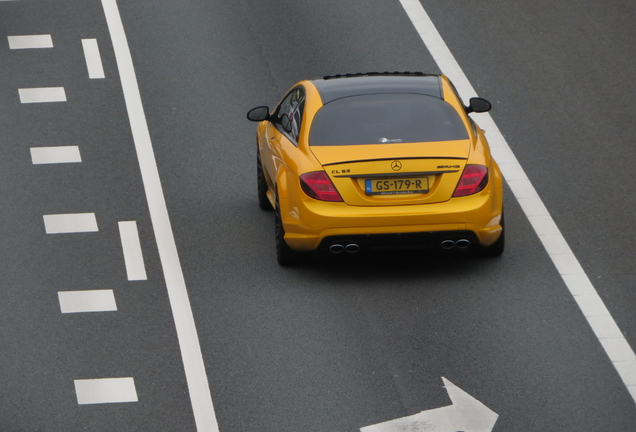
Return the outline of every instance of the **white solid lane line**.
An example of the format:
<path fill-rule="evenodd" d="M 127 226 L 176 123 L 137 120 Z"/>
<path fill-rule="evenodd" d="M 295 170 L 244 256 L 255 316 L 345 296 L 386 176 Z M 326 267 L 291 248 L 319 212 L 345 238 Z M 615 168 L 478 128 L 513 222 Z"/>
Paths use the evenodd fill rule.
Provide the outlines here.
<path fill-rule="evenodd" d="M 116 0 L 101 0 L 114 49 L 126 105 L 153 227 L 175 324 L 195 421 L 198 432 L 218 432 L 218 426 L 210 392 L 207 376 L 191 307 L 162 189 L 154 154 L 132 60 L 127 40 L 117 5 Z"/>
<path fill-rule="evenodd" d="M 99 50 L 98 44 L 96 39 L 82 39 L 82 43 L 89 76 L 90 79 L 98 79 L 105 78 L 103 67 Z"/>
<path fill-rule="evenodd" d="M 97 232 L 98 228 L 96 218 L 94 213 L 76 213 L 72 214 L 59 214 L 43 215 L 46 234 L 74 233 L 89 232 Z"/>
<path fill-rule="evenodd" d="M 66 96 L 64 87 L 44 87 L 40 88 L 23 88 L 19 89 L 19 95 L 21 103 L 25 104 L 30 103 L 66 102 Z"/>
<path fill-rule="evenodd" d="M 146 280 L 147 278 L 143 257 L 136 221 L 123 221 L 119 223 L 119 229 L 127 275 L 128 281 L 142 280 Z"/>
<path fill-rule="evenodd" d="M 488 113 L 475 115 L 480 126 L 488 132 L 488 139 L 493 154 L 499 165 L 508 184 L 575 300 L 630 393 L 636 402 L 636 356 L 573 253 L 505 139 Z M 464 101 L 477 94 L 418 0 L 400 0 L 410 19 L 442 72 L 452 80 Z"/>
<path fill-rule="evenodd" d="M 30 49 L 53 48 L 53 44 L 52 39 L 50 34 L 43 34 L 41 35 L 29 35 L 7 36 L 10 49 Z"/>
<path fill-rule="evenodd" d="M 30 151 L 33 164 L 47 164 L 70 163 L 77 163 L 81 162 L 81 158 L 79 148 L 78 146 L 58 146 L 54 147 L 36 147 L 30 148 Z"/>
<path fill-rule="evenodd" d="M 113 290 L 86 290 L 84 291 L 62 291 L 58 292 L 58 296 L 60 307 L 62 313 L 73 313 L 96 312 L 116 311 L 117 309 Z"/>
<path fill-rule="evenodd" d="M 79 379 L 74 381 L 78 404 L 82 405 L 87 404 L 116 403 L 131 402 L 137 402 L 138 398 L 133 377 L 126 377 L 124 378 Z"/>

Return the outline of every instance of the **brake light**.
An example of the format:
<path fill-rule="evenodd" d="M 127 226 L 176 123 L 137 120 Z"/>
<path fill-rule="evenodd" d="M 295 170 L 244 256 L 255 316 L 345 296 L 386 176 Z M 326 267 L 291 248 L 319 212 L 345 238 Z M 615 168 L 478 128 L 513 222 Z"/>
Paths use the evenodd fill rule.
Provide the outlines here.
<path fill-rule="evenodd" d="M 487 167 L 480 165 L 467 165 L 455 191 L 452 197 L 460 197 L 474 194 L 484 189 L 488 182 L 488 171 Z"/>
<path fill-rule="evenodd" d="M 343 201 L 332 182 L 324 171 L 319 171 L 317 172 L 312 172 L 301 175 L 300 180 L 301 186 L 304 192 L 309 196 L 316 199 L 326 201 L 339 202 Z"/>

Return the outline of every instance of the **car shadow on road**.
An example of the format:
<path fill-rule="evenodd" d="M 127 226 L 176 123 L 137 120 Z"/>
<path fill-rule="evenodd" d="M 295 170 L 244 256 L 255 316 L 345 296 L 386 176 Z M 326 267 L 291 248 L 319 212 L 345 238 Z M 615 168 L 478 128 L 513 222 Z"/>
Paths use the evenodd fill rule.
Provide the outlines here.
<path fill-rule="evenodd" d="M 482 257 L 466 252 L 455 252 L 419 250 L 403 251 L 364 252 L 359 252 L 355 254 L 315 254 L 310 261 L 302 266 L 304 272 L 311 272 L 315 271 L 333 276 L 361 276 L 382 278 L 399 274 L 404 277 L 426 274 L 430 276 L 445 275 L 452 273 L 469 273 L 491 263 L 497 262 L 498 259 Z"/>

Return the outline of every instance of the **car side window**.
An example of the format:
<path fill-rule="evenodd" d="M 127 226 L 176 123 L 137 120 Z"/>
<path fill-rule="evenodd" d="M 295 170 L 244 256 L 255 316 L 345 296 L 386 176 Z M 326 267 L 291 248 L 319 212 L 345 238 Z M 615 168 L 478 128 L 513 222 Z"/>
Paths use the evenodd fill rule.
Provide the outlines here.
<path fill-rule="evenodd" d="M 275 116 L 275 122 L 281 127 L 283 132 L 287 133 L 293 140 L 296 144 L 298 141 L 304 108 L 305 96 L 303 88 L 298 87 L 291 91 L 285 99 L 280 104 Z"/>

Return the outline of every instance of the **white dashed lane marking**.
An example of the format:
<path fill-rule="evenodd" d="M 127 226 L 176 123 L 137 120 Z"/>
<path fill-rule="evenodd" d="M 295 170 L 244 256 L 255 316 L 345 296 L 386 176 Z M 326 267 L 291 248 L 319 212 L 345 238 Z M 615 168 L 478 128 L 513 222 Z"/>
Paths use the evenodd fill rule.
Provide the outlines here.
<path fill-rule="evenodd" d="M 94 213 L 76 213 L 72 214 L 57 214 L 45 215 L 43 216 L 45 228 L 47 234 L 73 233 L 88 232 L 97 232 L 98 228 L 96 218 Z"/>
<path fill-rule="evenodd" d="M 636 356 L 561 233 L 546 207 L 498 128 L 489 113 L 475 114 L 480 126 L 488 132 L 488 139 L 492 152 L 500 167 L 505 179 L 538 236 L 560 275 L 634 400 L 636 402 Z M 440 70 L 452 80 L 464 101 L 477 94 L 426 12 L 418 0 L 400 0 L 405 10 Z"/>
<path fill-rule="evenodd" d="M 197 430 L 199 432 L 217 432 L 219 431 L 193 315 L 164 196 L 136 76 L 128 43 L 116 0 L 101 0 L 113 46 L 136 150 L 158 250 L 174 319 Z"/>
<path fill-rule="evenodd" d="M 9 45 L 9 48 L 13 50 L 18 49 L 30 49 L 53 48 L 52 38 L 50 34 L 44 34 L 40 35 L 27 35 L 11 36 L 7 36 Z"/>
<path fill-rule="evenodd" d="M 119 229 L 127 275 L 129 281 L 142 280 L 146 280 L 147 278 L 143 257 L 136 221 L 123 221 L 119 223 Z"/>
<path fill-rule="evenodd" d="M 89 76 L 90 79 L 100 79 L 105 78 L 103 67 L 99 50 L 98 44 L 96 39 L 82 39 L 82 43 Z"/>
<path fill-rule="evenodd" d="M 82 379 L 74 380 L 77 401 L 79 405 L 92 404 L 134 402 L 139 401 L 133 377 L 119 378 Z M 58 298 L 61 314 L 75 313 L 118 311 L 113 289 L 102 290 L 58 291 Z M 136 221 L 119 222 L 121 240 L 129 280 L 146 280 L 146 273 L 137 228 Z M 51 214 L 43 216 L 46 234 L 93 232 L 99 231 L 94 213 L 71 213 L 69 214 Z M 34 165 L 47 164 L 78 163 L 82 162 L 78 146 L 58 146 L 54 147 L 30 147 L 31 159 Z M 67 102 L 65 87 L 42 87 L 18 89 L 21 104 L 60 102 Z M 30 35 L 7 36 L 10 50 L 53 48 L 53 42 L 50 34 Z M 82 45 L 86 62 L 89 78 L 94 79 L 104 78 L 104 71 L 96 39 L 82 39 Z"/>
<path fill-rule="evenodd" d="M 25 104 L 32 103 L 66 102 L 67 101 L 64 87 L 42 87 L 40 88 L 22 88 L 18 90 L 21 103 Z"/>
<path fill-rule="evenodd" d="M 70 163 L 77 163 L 81 162 L 81 158 L 79 148 L 78 146 L 59 146 L 55 147 L 34 147 L 30 149 L 32 161 L 33 164 L 47 164 Z"/>
<path fill-rule="evenodd" d="M 124 378 L 79 379 L 74 381 L 78 404 L 82 405 L 87 404 L 118 403 L 129 402 L 137 402 L 138 398 L 133 377 L 126 377 Z"/>
<path fill-rule="evenodd" d="M 58 292 L 58 296 L 60 307 L 62 313 L 73 313 L 96 312 L 116 311 L 117 309 L 113 290 L 86 290 L 84 291 L 62 291 Z"/>

